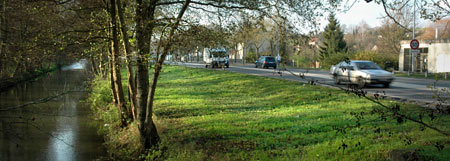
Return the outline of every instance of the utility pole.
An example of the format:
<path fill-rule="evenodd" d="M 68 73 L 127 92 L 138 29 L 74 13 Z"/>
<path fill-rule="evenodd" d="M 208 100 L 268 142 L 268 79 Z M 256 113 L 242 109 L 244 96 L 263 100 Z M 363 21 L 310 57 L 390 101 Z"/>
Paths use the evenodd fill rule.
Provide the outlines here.
<path fill-rule="evenodd" d="M 276 40 L 275 44 L 275 48 L 277 56 L 276 57 L 276 62 L 277 66 L 279 65 L 279 61 L 278 58 L 280 57 L 279 52 L 279 42 L 278 38 L 279 40 L 278 34 L 279 26 L 277 22 L 276 25 L 276 35 L 274 36 L 276 36 L 275 40 L 276 38 L 275 42 Z"/>
<path fill-rule="evenodd" d="M 415 31 L 416 21 L 415 23 L 416 19 L 416 0 L 414 0 L 413 7 L 414 8 L 413 11 L 413 29 L 412 38 L 414 41 L 415 37 Z M 410 76 L 411 72 L 414 72 L 414 66 L 415 68 L 414 64 L 415 62 L 414 60 L 415 56 L 412 56 L 416 54 L 411 53 L 411 51 L 413 49 L 410 49 L 410 58 L 411 66 L 408 73 L 408 76 Z"/>
<path fill-rule="evenodd" d="M 416 0 L 414 0 L 413 9 L 414 7 L 413 16 L 413 29 L 412 38 L 415 39 L 415 29 L 416 21 L 415 23 L 416 19 Z"/>

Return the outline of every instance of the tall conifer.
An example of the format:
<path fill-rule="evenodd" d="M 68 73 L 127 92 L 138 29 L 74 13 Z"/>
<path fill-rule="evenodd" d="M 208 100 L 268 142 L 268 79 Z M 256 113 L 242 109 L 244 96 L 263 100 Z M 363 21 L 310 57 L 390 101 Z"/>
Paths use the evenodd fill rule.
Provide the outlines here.
<path fill-rule="evenodd" d="M 324 40 L 323 44 L 320 48 L 320 59 L 323 60 L 330 56 L 339 52 L 346 52 L 347 50 L 346 42 L 344 40 L 344 35 L 340 28 L 340 24 L 339 23 L 336 19 L 334 13 L 331 13 L 329 19 L 328 17 L 329 23 L 326 27 L 322 35 Z"/>

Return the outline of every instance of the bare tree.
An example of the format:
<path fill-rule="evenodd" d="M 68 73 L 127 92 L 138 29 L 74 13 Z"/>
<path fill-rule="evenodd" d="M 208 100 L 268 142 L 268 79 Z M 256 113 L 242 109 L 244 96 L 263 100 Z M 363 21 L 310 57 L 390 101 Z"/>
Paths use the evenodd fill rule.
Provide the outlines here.
<path fill-rule="evenodd" d="M 446 19 L 438 20 L 438 21 L 431 23 L 426 27 L 424 28 L 424 32 L 420 37 L 420 39 L 430 40 L 435 39 L 437 35 L 438 39 L 446 39 L 450 38 L 450 18 L 448 18 Z"/>
<path fill-rule="evenodd" d="M 424 0 L 413 0 L 415 1 L 405 0 L 364 0 L 368 3 L 373 2 L 382 5 L 387 17 L 391 19 L 395 23 L 401 27 L 409 31 L 412 31 L 412 29 L 408 27 L 408 25 L 403 22 L 396 17 L 395 11 L 402 11 L 406 8 L 416 8 L 420 13 L 420 17 L 434 21 L 436 21 L 446 17 L 450 14 L 450 2 L 447 0 L 430 0 L 432 1 Z"/>

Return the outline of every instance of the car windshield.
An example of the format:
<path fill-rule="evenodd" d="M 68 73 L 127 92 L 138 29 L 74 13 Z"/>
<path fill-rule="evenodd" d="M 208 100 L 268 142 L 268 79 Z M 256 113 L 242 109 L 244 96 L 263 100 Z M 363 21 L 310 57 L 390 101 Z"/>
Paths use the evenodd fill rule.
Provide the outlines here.
<path fill-rule="evenodd" d="M 275 59 L 272 57 L 266 57 L 266 61 L 271 62 L 275 62 Z"/>
<path fill-rule="evenodd" d="M 227 56 L 226 52 L 211 52 L 211 54 L 215 57 L 226 57 Z"/>
<path fill-rule="evenodd" d="M 355 62 L 355 63 L 358 68 L 358 69 L 363 70 L 372 69 L 376 70 L 380 70 L 381 69 L 378 65 L 373 62 Z"/>

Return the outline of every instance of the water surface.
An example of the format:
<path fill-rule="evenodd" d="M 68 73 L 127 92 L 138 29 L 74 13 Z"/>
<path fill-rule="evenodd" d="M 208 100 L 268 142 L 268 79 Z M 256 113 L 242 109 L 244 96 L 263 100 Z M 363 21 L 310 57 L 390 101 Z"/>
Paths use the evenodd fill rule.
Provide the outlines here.
<path fill-rule="evenodd" d="M 32 161 L 36 160 L 59 161 L 74 161 L 95 160 L 106 154 L 102 146 L 103 140 L 97 133 L 96 127 L 92 126 L 95 121 L 89 116 L 89 108 L 87 104 L 83 102 L 87 95 L 85 88 L 89 75 L 84 68 L 87 62 L 83 60 L 70 66 L 65 67 L 60 70 L 47 75 L 33 82 L 25 83 L 13 88 L 8 91 L 0 93 L 0 113 L 0 161 Z M 30 104 L 23 107 L 17 107 L 24 104 Z M 55 97 L 48 100 L 47 99 L 51 97 Z"/>

